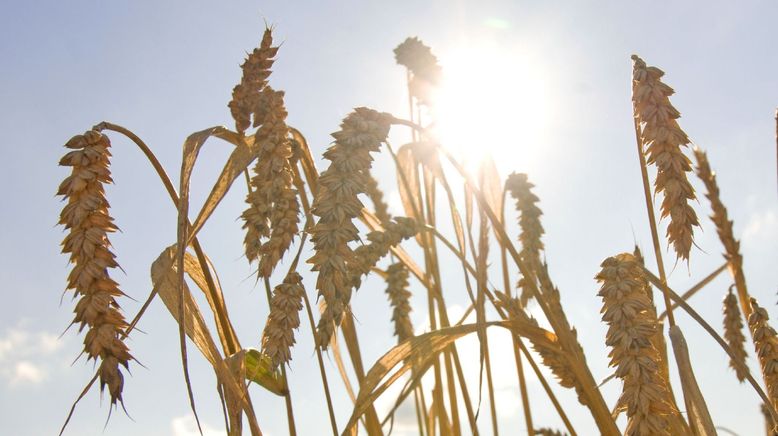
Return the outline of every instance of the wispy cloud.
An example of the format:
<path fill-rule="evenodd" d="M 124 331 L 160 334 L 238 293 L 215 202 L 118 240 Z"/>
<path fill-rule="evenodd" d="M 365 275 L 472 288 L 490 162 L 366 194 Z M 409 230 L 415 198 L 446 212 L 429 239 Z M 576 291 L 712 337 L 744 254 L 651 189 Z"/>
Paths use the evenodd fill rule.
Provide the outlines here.
<path fill-rule="evenodd" d="M 186 415 L 174 418 L 171 422 L 171 427 L 173 436 L 200 436 L 200 432 L 198 430 L 196 420 L 192 414 Z M 226 436 L 227 432 L 222 429 L 218 429 L 205 423 L 201 419 L 202 432 L 203 436 Z"/>
<path fill-rule="evenodd" d="M 743 233 L 743 238 L 746 242 L 759 241 L 775 240 L 778 233 L 778 210 L 774 209 L 768 209 L 753 214 L 747 224 Z"/>
<path fill-rule="evenodd" d="M 49 357 L 58 351 L 64 345 L 57 336 L 48 332 L 30 330 L 21 326 L 13 327 L 0 334 L 0 380 L 4 380 L 9 386 L 39 384 L 48 378 L 49 370 L 48 365 Z"/>

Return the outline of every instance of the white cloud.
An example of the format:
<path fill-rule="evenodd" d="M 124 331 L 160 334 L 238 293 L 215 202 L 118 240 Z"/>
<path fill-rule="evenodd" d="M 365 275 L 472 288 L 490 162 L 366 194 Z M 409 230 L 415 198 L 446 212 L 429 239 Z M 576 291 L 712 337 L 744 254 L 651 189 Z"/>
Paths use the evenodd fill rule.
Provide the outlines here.
<path fill-rule="evenodd" d="M 774 209 L 770 209 L 759 212 L 755 212 L 751 217 L 747 224 L 743 234 L 743 239 L 749 242 L 752 241 L 757 241 L 774 240 L 778 234 L 778 210 Z"/>
<path fill-rule="evenodd" d="M 10 379 L 10 385 L 31 384 L 38 384 L 44 381 L 47 377 L 47 372 L 37 365 L 28 361 L 19 361 L 14 366 Z"/>
<path fill-rule="evenodd" d="M 30 331 L 22 326 L 18 326 L 7 330 L 0 336 L 0 380 L 4 379 L 11 386 L 39 384 L 47 379 L 50 370 L 48 366 L 48 357 L 54 354 L 63 346 L 63 342 L 55 335 L 51 333 Z"/>
<path fill-rule="evenodd" d="M 173 436 L 200 436 L 195 418 L 192 414 L 186 415 L 174 418 L 171 422 L 171 427 Z M 203 436 L 226 436 L 227 432 L 222 429 L 218 429 L 209 425 L 201 420 L 200 422 L 202 427 Z"/>

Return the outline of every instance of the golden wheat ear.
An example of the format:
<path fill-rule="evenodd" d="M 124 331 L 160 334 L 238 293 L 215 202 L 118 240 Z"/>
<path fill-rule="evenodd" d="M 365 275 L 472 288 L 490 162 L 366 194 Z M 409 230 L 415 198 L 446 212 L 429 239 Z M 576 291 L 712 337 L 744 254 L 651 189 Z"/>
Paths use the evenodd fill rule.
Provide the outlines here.
<path fill-rule="evenodd" d="M 603 319 L 608 325 L 606 344 L 612 348 L 610 365 L 616 368 L 616 376 L 623 380 L 623 390 L 617 404 L 617 409 L 626 411 L 628 422 L 625 435 L 640 435 L 647 434 L 670 435 L 669 415 L 674 412 L 667 385 L 658 370 L 660 357 L 658 350 L 652 345 L 652 338 L 657 332 L 656 310 L 648 296 L 648 283 L 642 272 L 643 268 L 633 254 L 623 253 L 616 256 L 607 258 L 601 265 L 602 269 L 595 277 L 602 284 L 598 294 L 603 299 Z"/>
<path fill-rule="evenodd" d="M 110 142 L 108 137 L 97 131 L 90 130 L 69 140 L 65 145 L 70 151 L 60 160 L 59 165 L 72 167 L 72 173 L 60 184 L 57 194 L 63 196 L 67 203 L 61 212 L 59 222 L 69 232 L 62 243 L 62 252 L 70 254 L 70 261 L 74 266 L 68 278 L 67 289 L 71 289 L 80 298 L 74 310 L 75 314 L 73 323 L 79 325 L 79 330 L 88 327 L 84 342 L 84 351 L 89 359 L 100 360 L 98 371 L 101 389 L 108 387 L 112 405 L 122 401 L 124 378 L 119 366 L 127 367 L 132 357 L 121 336 L 127 324 L 116 299 L 124 294 L 109 275 L 108 270 L 120 267 L 110 249 L 111 245 L 107 235 L 117 230 L 109 211 L 109 204 L 105 196 L 104 185 L 112 182 L 110 174 Z"/>
<path fill-rule="evenodd" d="M 275 287 L 270 304 L 270 313 L 262 337 L 262 348 L 265 354 L 271 358 L 274 369 L 291 361 L 291 348 L 295 343 L 294 330 L 300 326 L 299 312 L 303 309 L 303 296 L 305 292 L 302 281 L 302 277 L 296 272 L 290 272 L 281 284 Z"/>
<path fill-rule="evenodd" d="M 381 143 L 385 141 L 390 129 L 391 115 L 364 108 L 357 108 L 344 119 L 338 132 L 333 133 L 336 142 L 324 152 L 324 158 L 331 163 L 319 178 L 319 186 L 312 205 L 312 214 L 320 218 L 310 231 L 315 253 L 308 261 L 318 273 L 316 286 L 326 306 L 317 327 L 317 347 L 327 348 L 336 327 L 340 325 L 351 292 L 348 265 L 354 258 L 353 250 L 348 246 L 349 242 L 358 240 L 358 231 L 352 220 L 360 215 L 363 206 L 358 197 L 364 190 L 372 160 L 370 153 L 378 151 Z"/>
<path fill-rule="evenodd" d="M 693 240 L 693 229 L 699 226 L 697 215 L 688 202 L 696 198 L 694 190 L 687 178 L 687 173 L 692 172 L 690 159 L 683 153 L 683 147 L 687 147 L 690 141 L 686 134 L 678 124 L 679 112 L 670 102 L 669 98 L 675 91 L 661 81 L 664 71 L 652 66 L 648 66 L 640 57 L 633 55 L 632 97 L 635 117 L 640 127 L 640 138 L 647 163 L 655 165 L 657 172 L 654 185 L 656 194 L 662 193 L 661 218 L 670 217 L 667 232 L 668 239 L 679 259 L 688 260 Z"/>

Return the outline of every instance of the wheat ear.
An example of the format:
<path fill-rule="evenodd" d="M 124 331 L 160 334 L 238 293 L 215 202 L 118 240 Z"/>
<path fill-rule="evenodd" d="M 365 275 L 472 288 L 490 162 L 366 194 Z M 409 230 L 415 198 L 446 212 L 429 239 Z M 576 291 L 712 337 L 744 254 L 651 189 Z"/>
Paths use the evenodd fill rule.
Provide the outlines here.
<path fill-rule="evenodd" d="M 667 229 L 668 239 L 680 259 L 688 260 L 693 238 L 693 228 L 699 225 L 698 218 L 688 201 L 696 199 L 694 190 L 687 178 L 687 173 L 691 171 L 691 162 L 681 149 L 691 142 L 676 121 L 681 115 L 670 102 L 669 97 L 674 93 L 673 89 L 661 81 L 664 72 L 655 66 L 648 67 L 642 59 L 633 54 L 633 96 L 634 114 L 641 127 L 641 140 L 648 163 L 656 165 L 657 173 L 655 183 L 655 191 L 664 195 L 661 207 L 661 218 L 670 217 L 670 222 Z"/>
<path fill-rule="evenodd" d="M 273 367 L 277 367 L 291 361 L 291 348 L 295 343 L 294 330 L 298 328 L 300 324 L 299 312 L 303 309 L 303 298 L 305 291 L 302 281 L 302 277 L 296 272 L 290 272 L 280 285 L 276 286 L 273 291 L 273 295 L 270 304 L 270 311 L 267 322 L 262 335 L 262 348 L 265 354 L 272 359 Z"/>
<path fill-rule="evenodd" d="M 434 97 L 433 92 L 440 82 L 442 69 L 438 64 L 438 58 L 432 53 L 431 48 L 422 43 L 417 37 L 408 38 L 394 49 L 395 58 L 397 63 L 406 67 L 411 74 L 409 82 L 409 88 L 411 96 L 417 98 L 422 104 L 429 104 Z"/>
<path fill-rule="evenodd" d="M 610 366 L 616 367 L 616 376 L 622 379 L 624 384 L 623 390 L 617 404 L 617 409 L 626 411 L 628 419 L 625 435 L 669 434 L 669 415 L 673 413 L 668 388 L 660 373 L 659 351 L 652 345 L 652 338 L 657 332 L 656 310 L 648 296 L 648 283 L 643 274 L 641 265 L 632 254 L 624 253 L 606 259 L 601 265 L 602 269 L 595 278 L 602 284 L 598 294 L 603 300 L 603 320 L 609 325 L 605 343 L 612 348 Z"/>
<path fill-rule="evenodd" d="M 260 93 L 267 83 L 278 47 L 272 47 L 272 33 L 270 29 L 266 29 L 259 47 L 254 49 L 241 66 L 243 73 L 241 82 L 234 87 L 231 100 L 228 105 L 236 124 L 236 131 L 242 133 L 252 125 L 252 116 L 256 117 L 255 113 Z M 254 125 L 257 125 L 255 117 Z"/>
<path fill-rule="evenodd" d="M 714 224 L 720 240 L 725 250 L 724 257 L 729 263 L 730 271 L 735 280 L 735 284 L 744 314 L 746 319 L 750 314 L 749 296 L 742 267 L 743 261 L 740 251 L 740 243 L 733 235 L 733 222 L 729 219 L 727 210 L 720 199 L 720 193 L 715 174 L 711 169 L 706 153 L 699 148 L 695 148 L 694 152 L 697 163 L 696 173 L 703 182 L 706 188 L 706 196 L 711 204 L 712 213 L 710 217 Z"/>
<path fill-rule="evenodd" d="M 110 142 L 108 137 L 96 131 L 88 131 L 82 135 L 75 136 L 64 145 L 71 150 L 60 160 L 59 165 L 72 167 L 72 173 L 60 184 L 57 194 L 63 196 L 68 202 L 61 212 L 59 222 L 69 232 L 62 243 L 62 253 L 70 253 L 70 261 L 74 266 L 68 278 L 67 288 L 73 290 L 80 299 L 76 305 L 73 323 L 79 324 L 79 332 L 87 325 L 88 330 L 84 340 L 84 351 L 90 359 L 101 360 L 98 371 L 102 391 L 107 385 L 112 405 L 122 401 L 123 377 L 118 365 L 127 367 L 132 357 L 120 336 L 127 326 L 125 319 L 120 310 L 117 298 L 124 295 L 115 281 L 110 278 L 108 270 L 119 267 L 112 252 L 107 234 L 117 230 L 109 213 L 109 205 L 104 192 L 104 184 L 113 182 L 110 175 Z"/>
<path fill-rule="evenodd" d="M 347 264 L 353 261 L 354 254 L 348 243 L 358 239 L 358 231 L 353 222 L 363 207 L 357 195 L 364 192 L 372 159 L 369 153 L 378 151 L 381 143 L 385 141 L 390 127 L 391 115 L 364 108 L 357 108 L 343 120 L 340 130 L 332 134 L 336 141 L 323 155 L 331 164 L 319 177 L 319 188 L 312 205 L 312 211 L 319 219 L 310 231 L 315 253 L 308 261 L 318 273 L 316 286 L 320 295 L 324 300 L 326 307 L 317 326 L 317 346 L 327 348 L 332 335 L 342 319 L 351 290 Z"/>
<path fill-rule="evenodd" d="M 544 233 L 540 220 L 542 213 L 541 209 L 537 206 L 539 199 L 531 190 L 535 185 L 528 181 L 528 175 L 521 173 L 513 173 L 508 176 L 505 187 L 516 202 L 516 208 L 519 213 L 519 219 L 520 233 L 519 237 L 522 247 L 520 254 L 522 258 L 533 271 L 537 272 L 541 265 L 540 252 L 544 248 L 541 238 Z M 521 302 L 525 305 L 532 296 L 527 277 L 522 277 L 517 285 L 522 289 Z"/>
<path fill-rule="evenodd" d="M 724 317 L 723 321 L 724 333 L 724 337 L 737 359 L 730 359 L 730 367 L 734 369 L 737 377 L 740 382 L 744 381 L 748 370 L 746 364 L 747 354 L 745 350 L 746 337 L 742 334 L 744 325 L 741 312 L 738 306 L 737 298 L 732 291 L 732 286 L 723 301 L 723 311 Z"/>
<path fill-rule="evenodd" d="M 408 280 L 409 276 L 409 272 L 405 266 L 401 263 L 393 263 L 386 269 L 387 275 L 385 280 L 387 284 L 386 293 L 393 311 L 391 318 L 395 327 L 394 331 L 399 343 L 414 336 L 414 331 L 410 316 L 412 310 L 410 302 L 411 293 L 408 289 L 409 284 Z"/>
<path fill-rule="evenodd" d="M 768 396 L 774 407 L 778 407 L 778 335 L 774 329 L 768 324 L 769 316 L 766 310 L 759 306 L 755 298 L 750 298 L 752 312 L 748 319 L 749 327 L 751 331 L 755 346 L 756 354 L 759 360 L 763 374 Z"/>

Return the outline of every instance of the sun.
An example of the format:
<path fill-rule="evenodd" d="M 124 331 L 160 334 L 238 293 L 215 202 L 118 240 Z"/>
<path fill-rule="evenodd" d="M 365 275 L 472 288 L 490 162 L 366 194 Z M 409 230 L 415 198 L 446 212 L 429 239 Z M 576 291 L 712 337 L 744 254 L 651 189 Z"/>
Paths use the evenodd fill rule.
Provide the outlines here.
<path fill-rule="evenodd" d="M 502 169 L 523 169 L 538 162 L 540 146 L 548 128 L 550 97 L 546 88 L 542 69 L 527 53 L 520 50 L 502 49 L 486 42 L 455 49 L 441 58 L 443 70 L 443 81 L 436 96 L 433 116 L 435 120 L 435 132 L 440 142 L 470 168 L 477 166 L 485 156 L 491 155 Z"/>

